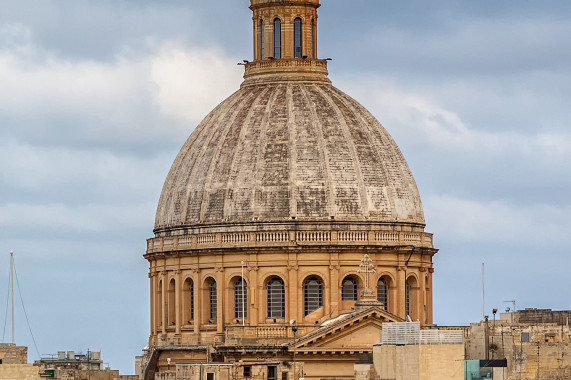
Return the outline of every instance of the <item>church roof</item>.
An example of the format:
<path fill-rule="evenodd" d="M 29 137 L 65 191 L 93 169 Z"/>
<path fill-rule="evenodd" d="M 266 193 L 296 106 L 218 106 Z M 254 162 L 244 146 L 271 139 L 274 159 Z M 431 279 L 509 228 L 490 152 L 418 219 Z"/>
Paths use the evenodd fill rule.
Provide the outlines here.
<path fill-rule="evenodd" d="M 191 135 L 180 151 L 165 182 L 158 206 L 155 225 L 155 229 L 202 224 L 292 221 L 363 221 L 424 223 L 421 201 L 414 179 L 402 154 L 390 135 L 370 113 L 357 102 L 325 81 L 313 81 L 285 80 L 244 86 L 214 109 L 201 123 Z"/>

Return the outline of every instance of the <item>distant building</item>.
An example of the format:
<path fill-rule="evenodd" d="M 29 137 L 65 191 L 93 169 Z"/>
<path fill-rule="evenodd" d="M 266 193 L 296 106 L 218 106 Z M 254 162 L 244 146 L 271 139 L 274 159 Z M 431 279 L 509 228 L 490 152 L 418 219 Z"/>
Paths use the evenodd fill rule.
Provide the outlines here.
<path fill-rule="evenodd" d="M 32 365 L 27 363 L 28 348 L 24 346 L 17 346 L 14 344 L 0 344 L 0 380 L 39 380 L 40 378 L 38 368 Z"/>
<path fill-rule="evenodd" d="M 77 353 L 73 351 L 58 351 L 58 353 L 49 358 L 43 358 L 34 362 L 34 366 L 38 368 L 42 377 L 47 379 L 51 378 L 59 380 L 139 380 L 139 375 L 121 375 L 118 370 L 112 370 L 108 368 L 104 368 L 104 364 L 101 358 L 101 352 L 97 351 L 88 351 L 87 354 Z"/>
<path fill-rule="evenodd" d="M 434 328 L 421 329 L 419 323 L 404 322 L 406 323 L 384 323 L 382 332 L 381 343 L 375 346 L 373 353 L 374 374 L 382 379 L 409 380 L 462 380 L 464 376 L 464 330 L 441 330 Z"/>
<path fill-rule="evenodd" d="M 466 351 L 466 359 L 487 359 L 491 361 L 506 359 L 506 367 L 488 367 L 485 371 L 496 379 L 543 379 L 556 380 L 571 379 L 571 332 L 569 326 L 571 311 L 553 311 L 549 309 L 536 309 L 532 308 L 509 313 L 501 313 L 499 320 L 490 320 L 472 324 L 467 328 Z"/>
<path fill-rule="evenodd" d="M 38 366 L 41 370 L 50 369 L 60 369 L 83 370 L 103 370 L 103 362 L 101 359 L 101 353 L 98 351 L 90 351 L 86 354 L 76 353 L 73 351 L 58 351 L 58 353 L 49 358 L 42 358 L 34 362 L 34 365 Z"/>
<path fill-rule="evenodd" d="M 14 344 L 8 344 L 0 343 L 0 364 L 27 364 L 28 347 L 23 346 L 17 346 Z"/>

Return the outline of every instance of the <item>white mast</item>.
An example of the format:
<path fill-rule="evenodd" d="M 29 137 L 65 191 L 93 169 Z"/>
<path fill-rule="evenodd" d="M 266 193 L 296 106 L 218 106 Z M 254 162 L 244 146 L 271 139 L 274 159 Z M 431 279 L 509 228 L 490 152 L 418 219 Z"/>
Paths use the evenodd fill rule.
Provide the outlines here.
<path fill-rule="evenodd" d="M 15 342 L 14 335 L 14 286 L 13 288 L 14 282 L 14 278 L 13 267 L 14 269 L 13 262 L 13 251 L 11 251 L 10 254 L 10 273 L 11 293 L 11 306 L 12 326 L 12 344 L 16 343 Z"/>
<path fill-rule="evenodd" d="M 484 262 L 482 262 L 482 315 L 483 321 L 485 318 L 485 286 L 484 267 Z"/>
<path fill-rule="evenodd" d="M 245 298 L 244 287 L 245 283 L 244 276 L 244 261 L 241 261 L 241 286 L 242 290 L 241 288 L 242 295 L 241 293 L 242 301 L 242 325 L 244 328 L 245 324 Z"/>

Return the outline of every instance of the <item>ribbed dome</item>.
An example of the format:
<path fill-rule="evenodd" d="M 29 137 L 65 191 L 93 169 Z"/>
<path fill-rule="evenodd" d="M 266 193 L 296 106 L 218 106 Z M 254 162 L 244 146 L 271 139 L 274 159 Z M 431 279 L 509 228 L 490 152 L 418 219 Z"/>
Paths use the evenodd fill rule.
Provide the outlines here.
<path fill-rule="evenodd" d="M 190 136 L 179 153 L 166 179 L 158 206 L 155 223 L 155 232 L 195 226 L 293 221 L 298 223 L 306 221 L 397 222 L 425 224 L 420 197 L 411 172 L 399 149 L 389 134 L 367 110 L 354 100 L 325 81 L 286 80 L 245 85 L 218 106 L 207 116 Z"/>

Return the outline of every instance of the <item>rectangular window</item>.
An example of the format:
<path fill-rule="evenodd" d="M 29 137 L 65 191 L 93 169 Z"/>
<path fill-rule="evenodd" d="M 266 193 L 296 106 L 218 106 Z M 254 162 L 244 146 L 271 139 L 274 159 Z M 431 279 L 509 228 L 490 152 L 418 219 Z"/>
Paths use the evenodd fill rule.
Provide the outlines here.
<path fill-rule="evenodd" d="M 281 58 L 281 20 L 279 19 L 275 19 L 274 22 L 274 58 L 279 59 Z"/>
<path fill-rule="evenodd" d="M 262 19 L 260 22 L 260 42 L 261 54 L 261 58 L 259 59 L 265 59 L 265 51 L 264 30 L 264 22 Z"/>
<path fill-rule="evenodd" d="M 209 318 L 213 320 L 217 318 L 217 285 L 215 280 L 212 280 L 210 285 L 209 288 L 209 294 L 210 298 L 209 302 L 210 310 L 209 314 Z"/>
<path fill-rule="evenodd" d="M 243 376 L 244 378 L 248 378 L 251 377 L 252 369 L 252 367 L 250 366 L 244 366 L 243 369 Z"/>
<path fill-rule="evenodd" d="M 215 378 L 214 373 L 208 372 L 206 378 L 206 380 L 215 380 Z"/>
<path fill-rule="evenodd" d="M 239 319 L 247 317 L 247 311 L 246 307 L 247 301 L 247 289 L 246 282 L 241 279 L 235 283 L 235 300 L 234 304 L 235 308 L 235 318 Z"/>
<path fill-rule="evenodd" d="M 288 380 L 288 372 L 282 372 L 282 380 Z"/>
<path fill-rule="evenodd" d="M 521 333 L 521 342 L 529 342 L 529 333 L 525 332 L 523 333 Z"/>
<path fill-rule="evenodd" d="M 300 18 L 296 18 L 294 21 L 294 57 L 297 58 L 302 58 L 302 22 Z"/>
<path fill-rule="evenodd" d="M 277 367 L 275 366 L 268 366 L 268 373 L 267 380 L 278 380 L 277 377 Z"/>

